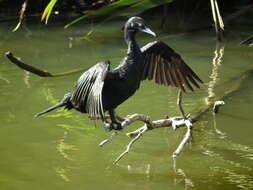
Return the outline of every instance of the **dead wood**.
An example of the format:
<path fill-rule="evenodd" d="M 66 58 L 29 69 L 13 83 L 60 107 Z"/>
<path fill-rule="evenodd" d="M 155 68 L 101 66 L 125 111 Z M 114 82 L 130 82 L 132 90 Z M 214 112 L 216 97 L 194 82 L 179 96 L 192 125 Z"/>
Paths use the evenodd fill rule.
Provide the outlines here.
<path fill-rule="evenodd" d="M 64 76 L 76 73 L 83 71 L 85 70 L 83 69 L 78 69 L 66 72 L 61 73 L 53 74 L 49 72 L 35 67 L 27 64 L 23 62 L 22 62 L 20 58 L 16 57 L 10 52 L 6 52 L 5 54 L 6 56 L 9 60 L 20 68 L 22 69 L 30 72 L 41 77 L 55 77 Z"/>

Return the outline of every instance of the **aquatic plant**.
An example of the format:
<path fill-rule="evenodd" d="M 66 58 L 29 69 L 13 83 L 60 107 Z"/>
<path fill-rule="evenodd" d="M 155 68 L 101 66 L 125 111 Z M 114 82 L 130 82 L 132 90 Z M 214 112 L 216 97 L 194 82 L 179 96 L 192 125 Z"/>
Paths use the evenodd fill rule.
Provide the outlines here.
<path fill-rule="evenodd" d="M 84 15 L 81 16 L 71 22 L 64 27 L 66 28 L 84 19 L 97 18 L 104 18 L 109 19 L 121 16 L 130 16 L 134 15 L 139 14 L 149 9 L 168 3 L 173 2 L 173 0 L 158 0 L 154 1 L 150 0 L 119 0 L 115 1 L 112 1 L 112 3 L 105 4 L 104 6 L 95 10 L 89 10 L 85 11 Z M 42 15 L 41 20 L 46 22 L 47 23 L 49 18 L 52 13 L 52 11 L 57 1 L 58 0 L 50 0 L 50 1 L 46 7 Z"/>

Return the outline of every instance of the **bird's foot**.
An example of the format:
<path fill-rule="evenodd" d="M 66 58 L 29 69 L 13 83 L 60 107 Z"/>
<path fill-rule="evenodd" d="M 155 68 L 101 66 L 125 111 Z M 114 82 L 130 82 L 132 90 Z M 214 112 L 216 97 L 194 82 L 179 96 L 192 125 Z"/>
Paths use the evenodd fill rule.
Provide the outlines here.
<path fill-rule="evenodd" d="M 107 121 L 103 121 L 104 127 L 105 130 L 109 132 L 110 131 L 113 129 L 112 125 L 108 122 Z"/>
<path fill-rule="evenodd" d="M 113 122 L 112 121 L 111 126 L 114 130 L 122 130 L 123 129 L 121 123 L 117 122 Z"/>
<path fill-rule="evenodd" d="M 122 128 L 121 123 L 118 122 L 114 122 L 110 123 L 106 121 L 103 122 L 104 126 L 104 127 L 106 131 L 117 130 L 121 130 Z"/>

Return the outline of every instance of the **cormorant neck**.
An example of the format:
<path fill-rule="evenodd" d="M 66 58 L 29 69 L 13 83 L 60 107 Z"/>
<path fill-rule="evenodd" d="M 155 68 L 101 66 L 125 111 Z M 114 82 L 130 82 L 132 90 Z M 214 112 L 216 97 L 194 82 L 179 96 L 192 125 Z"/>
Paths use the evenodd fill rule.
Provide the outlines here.
<path fill-rule="evenodd" d="M 128 47 L 128 52 L 127 52 L 128 54 L 132 52 L 134 49 L 134 48 L 138 48 L 138 46 L 136 42 L 135 37 L 136 32 L 134 31 L 130 31 L 126 30 L 125 29 L 124 34 L 125 41 Z"/>

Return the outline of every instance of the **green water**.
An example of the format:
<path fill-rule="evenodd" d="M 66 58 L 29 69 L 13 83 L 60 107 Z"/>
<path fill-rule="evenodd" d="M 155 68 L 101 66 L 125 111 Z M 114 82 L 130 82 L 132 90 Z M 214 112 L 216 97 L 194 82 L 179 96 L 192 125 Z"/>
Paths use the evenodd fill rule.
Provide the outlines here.
<path fill-rule="evenodd" d="M 59 73 L 78 68 L 86 69 L 100 60 L 110 60 L 116 65 L 127 51 L 119 27 L 123 22 L 102 25 L 87 39 L 80 40 L 89 31 L 89 27 L 75 27 L 64 31 L 61 26 L 38 26 L 28 25 L 15 33 L 10 32 L 13 25 L 1 25 L 0 30 L 0 93 L 1 100 L 0 109 L 0 189 L 7 190 L 24 189 L 28 190 L 85 189 L 176 189 L 217 189 L 253 189 L 253 154 L 252 121 L 253 79 L 249 78 L 244 82 L 239 91 L 226 99 L 226 104 L 215 117 L 210 113 L 205 114 L 194 126 L 192 143 L 186 147 L 174 163 L 171 156 L 184 135 L 185 130 L 158 129 L 147 133 L 135 144 L 129 154 L 120 161 L 118 165 L 111 164 L 122 151 L 130 140 L 124 134 L 135 129 L 142 123 L 134 124 L 123 131 L 109 144 L 102 148 L 97 145 L 112 133 L 104 132 L 103 127 L 99 121 L 94 128 L 94 122 L 87 119 L 87 115 L 72 111 L 59 110 L 40 118 L 33 118 L 34 114 L 52 105 L 60 100 L 64 94 L 72 90 L 75 82 L 81 73 L 77 73 L 69 76 L 54 78 L 41 78 L 21 70 L 7 60 L 3 53 L 9 50 L 26 62 L 54 73 Z M 253 68 L 253 48 L 239 47 L 238 42 L 251 33 L 250 28 L 243 32 L 236 30 L 229 34 L 224 45 L 224 54 L 219 64 L 213 64 L 216 44 L 213 30 L 194 33 L 173 35 L 164 33 L 156 29 L 160 39 L 167 43 L 183 56 L 185 60 L 199 75 L 205 82 L 201 89 L 185 95 L 183 101 L 186 112 L 194 114 L 209 101 L 224 95 L 237 85 L 234 81 L 245 72 Z M 132 113 L 141 113 L 149 115 L 154 119 L 163 118 L 167 115 L 174 116 L 179 114 L 176 104 L 177 89 L 158 86 L 151 82 L 145 81 L 137 93 L 116 110 L 122 117 Z M 146 35 L 138 35 L 138 40 L 142 45 L 154 39 Z"/>

